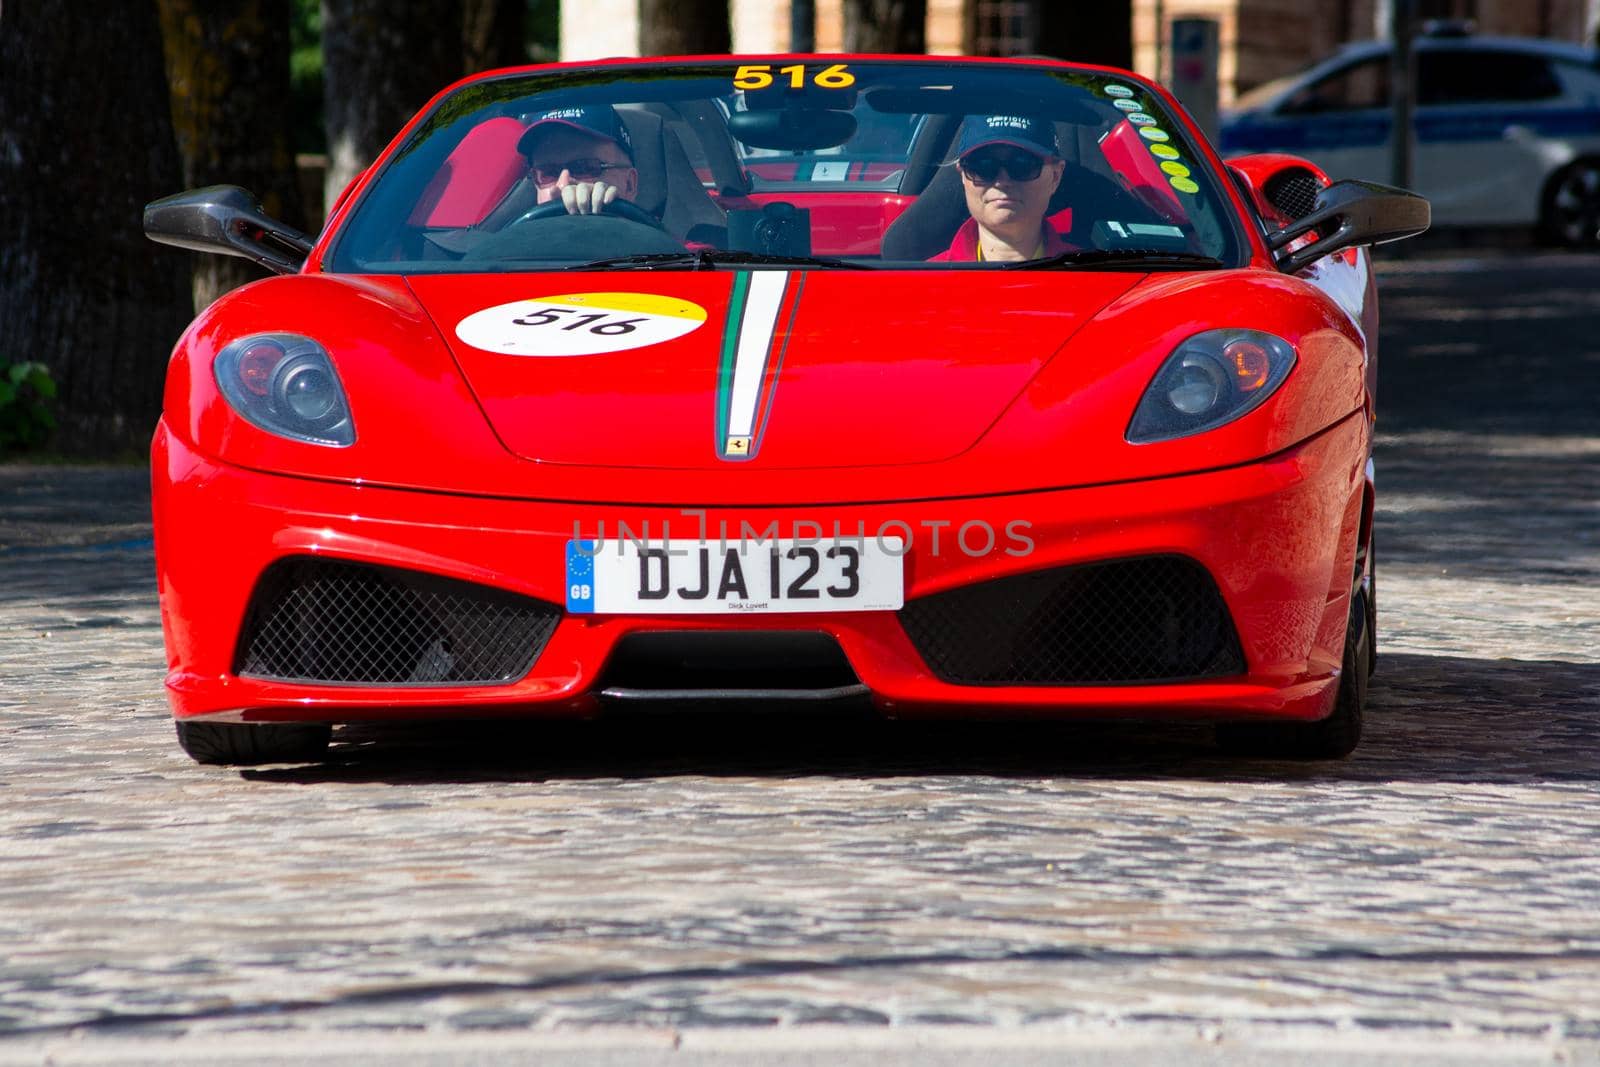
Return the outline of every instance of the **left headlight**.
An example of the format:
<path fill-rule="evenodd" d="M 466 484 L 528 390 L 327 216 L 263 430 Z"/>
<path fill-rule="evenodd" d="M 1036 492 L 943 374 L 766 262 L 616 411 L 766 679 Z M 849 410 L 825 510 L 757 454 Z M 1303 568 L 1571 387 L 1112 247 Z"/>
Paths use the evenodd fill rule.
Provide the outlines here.
<path fill-rule="evenodd" d="M 295 440 L 333 447 L 347 447 L 355 442 L 355 432 L 348 404 L 329 354 L 316 342 L 299 334 L 269 333 L 241 338 L 221 350 L 214 363 L 215 380 L 227 401 L 240 416 L 265 431 Z"/>
<path fill-rule="evenodd" d="M 1295 350 L 1289 342 L 1270 333 L 1244 329 L 1221 329 L 1202 332 L 1182 342 L 1163 364 L 1139 402 L 1125 436 L 1130 443 L 1147 443 L 1183 437 L 1209 430 L 1230 422 L 1258 406 L 1282 384 L 1295 364 Z"/>

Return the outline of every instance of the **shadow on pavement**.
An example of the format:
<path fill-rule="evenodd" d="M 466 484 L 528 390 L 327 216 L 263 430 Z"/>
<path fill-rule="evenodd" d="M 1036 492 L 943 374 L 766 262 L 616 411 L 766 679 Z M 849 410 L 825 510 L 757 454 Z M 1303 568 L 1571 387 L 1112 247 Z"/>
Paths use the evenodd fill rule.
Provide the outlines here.
<path fill-rule="evenodd" d="M 1513 274 L 1498 264 L 1461 260 L 1451 263 L 1397 265 L 1379 273 L 1382 316 L 1378 396 L 1379 430 L 1440 428 L 1474 432 L 1521 432 L 1538 435 L 1595 434 L 1597 423 L 1591 398 L 1600 393 L 1600 336 L 1593 328 L 1594 293 L 1600 286 L 1600 255 L 1549 255 L 1512 263 Z"/>
<path fill-rule="evenodd" d="M 1523 584 L 1558 584 L 1594 588 L 1600 554 L 1600 437 L 1480 436 L 1465 433 L 1426 431 L 1378 436 L 1375 449 L 1378 486 L 1376 531 L 1380 569 L 1385 565 L 1409 565 L 1465 577 L 1479 577 Z"/>
<path fill-rule="evenodd" d="M 867 714 L 782 716 L 767 712 L 604 717 L 586 722 L 353 725 L 338 730 L 327 764 L 240 770 L 249 780 L 286 783 L 379 782 L 394 784 L 695 776 L 730 777 L 854 777 L 976 775 L 1023 778 L 1477 782 L 1600 781 L 1600 665 L 1387 654 L 1374 681 L 1365 740 L 1349 761 L 1307 764 L 1230 758 L 1213 747 L 1209 726 L 1189 723 L 889 723 Z"/>
<path fill-rule="evenodd" d="M 25 550 L 64 546 L 102 545 L 119 542 L 146 541 L 151 537 L 150 474 L 144 466 L 0 464 L 0 562 L 26 558 Z"/>

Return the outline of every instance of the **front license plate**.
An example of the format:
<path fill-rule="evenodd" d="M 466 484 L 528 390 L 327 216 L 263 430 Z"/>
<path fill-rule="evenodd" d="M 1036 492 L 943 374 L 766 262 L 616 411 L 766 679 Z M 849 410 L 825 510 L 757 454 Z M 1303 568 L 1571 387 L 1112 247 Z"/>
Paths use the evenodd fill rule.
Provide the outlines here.
<path fill-rule="evenodd" d="M 896 538 L 868 538 L 861 541 L 715 541 L 569 540 L 565 557 L 568 612 L 640 614 L 783 613 L 895 610 L 903 606 L 904 542 Z"/>

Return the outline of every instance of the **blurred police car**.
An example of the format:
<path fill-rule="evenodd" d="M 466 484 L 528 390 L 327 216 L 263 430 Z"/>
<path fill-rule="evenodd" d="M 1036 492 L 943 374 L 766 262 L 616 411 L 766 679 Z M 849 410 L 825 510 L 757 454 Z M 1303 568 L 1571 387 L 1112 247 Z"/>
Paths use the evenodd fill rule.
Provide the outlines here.
<path fill-rule="evenodd" d="M 1595 50 L 1554 41 L 1473 36 L 1459 27 L 1441 27 L 1415 38 L 1416 107 L 1412 186 L 1431 200 L 1435 226 L 1536 225 L 1550 241 L 1573 247 L 1600 247 L 1600 61 Z M 1379 41 L 1354 44 L 1309 69 L 1246 92 L 1222 118 L 1220 138 L 1225 155 L 1280 151 L 1306 156 L 1330 173 L 1385 182 L 1391 181 L 1390 44 Z"/>

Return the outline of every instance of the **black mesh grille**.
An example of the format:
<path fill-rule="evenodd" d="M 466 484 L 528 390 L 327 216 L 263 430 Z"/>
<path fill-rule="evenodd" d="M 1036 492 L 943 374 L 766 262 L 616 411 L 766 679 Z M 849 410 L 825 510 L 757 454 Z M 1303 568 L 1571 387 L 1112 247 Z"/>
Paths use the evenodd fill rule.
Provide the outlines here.
<path fill-rule="evenodd" d="M 1160 556 L 1052 569 L 980 583 L 907 602 L 898 615 L 914 645 L 941 680 L 962 684 L 1023 685 L 1082 684 L 1174 681 L 1239 674 L 1246 668 L 1234 627 L 1213 580 L 1201 565 L 1184 557 Z"/>
<path fill-rule="evenodd" d="M 243 629 L 237 663 L 238 674 L 304 682 L 403 685 L 428 685 L 509 682 L 525 675 L 549 638 L 562 612 L 555 605 L 468 583 L 410 571 L 315 558 L 290 558 L 270 566 L 258 583 Z"/>
<path fill-rule="evenodd" d="M 1311 212 L 1315 206 L 1316 197 L 1322 188 L 1321 184 L 1311 172 L 1297 168 L 1282 172 L 1267 183 L 1264 190 L 1267 200 L 1290 220 L 1298 220 Z"/>

